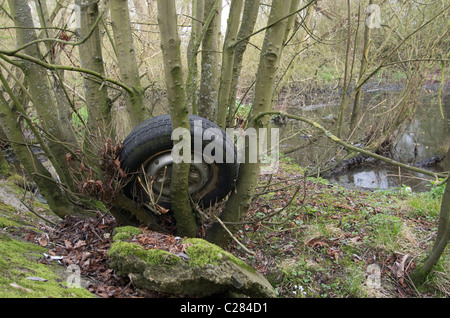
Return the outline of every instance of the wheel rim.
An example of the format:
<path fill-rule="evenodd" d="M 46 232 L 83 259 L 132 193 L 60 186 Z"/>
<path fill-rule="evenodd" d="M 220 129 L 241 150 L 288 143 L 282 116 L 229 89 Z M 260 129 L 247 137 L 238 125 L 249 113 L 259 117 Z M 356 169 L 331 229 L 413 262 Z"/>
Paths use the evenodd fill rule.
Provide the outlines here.
<path fill-rule="evenodd" d="M 149 159 L 144 165 L 144 171 L 149 184 L 151 183 L 154 198 L 159 200 L 161 202 L 170 202 L 170 188 L 171 178 L 173 159 L 169 150 L 168 152 L 160 153 Z M 201 156 L 193 152 L 191 159 L 188 182 L 189 186 L 189 194 L 195 201 L 214 189 L 218 176 L 218 171 L 217 167 L 214 163 L 208 164 L 201 160 Z"/>

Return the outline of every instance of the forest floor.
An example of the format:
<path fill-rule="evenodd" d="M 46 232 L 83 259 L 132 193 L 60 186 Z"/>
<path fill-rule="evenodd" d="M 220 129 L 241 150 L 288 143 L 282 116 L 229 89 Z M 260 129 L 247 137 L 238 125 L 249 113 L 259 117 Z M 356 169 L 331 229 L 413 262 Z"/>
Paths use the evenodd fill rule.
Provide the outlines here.
<path fill-rule="evenodd" d="M 427 193 L 412 193 L 404 189 L 371 192 L 347 189 L 320 178 L 304 178 L 302 169 L 288 160 L 283 160 L 279 173 L 270 177 L 263 174 L 245 224 L 236 236 L 240 243 L 233 242 L 228 250 L 253 266 L 269 280 L 281 298 L 448 298 L 450 294 L 450 251 L 446 251 L 424 286 L 414 286 L 407 276 L 424 258 L 431 247 L 436 233 L 442 188 L 433 188 Z M 108 266 L 107 252 L 112 241 L 112 231 L 117 225 L 109 215 L 87 220 L 71 217 L 59 222 L 35 196 L 19 187 L 20 180 L 0 180 L 0 297 L 102 297 L 106 298 L 157 297 L 181 297 L 140 290 L 134 287 L 127 277 L 118 277 Z M 71 274 L 81 274 L 83 288 L 67 288 Z M 31 210 L 47 219 L 38 218 Z M 52 226 L 49 221 L 58 223 Z"/>

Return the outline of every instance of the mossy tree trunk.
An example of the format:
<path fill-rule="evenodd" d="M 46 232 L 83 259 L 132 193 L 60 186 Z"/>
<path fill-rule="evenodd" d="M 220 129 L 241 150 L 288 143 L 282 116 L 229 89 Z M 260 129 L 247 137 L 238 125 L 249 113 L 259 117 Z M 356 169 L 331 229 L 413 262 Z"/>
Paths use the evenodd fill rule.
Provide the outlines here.
<path fill-rule="evenodd" d="M 22 133 L 17 114 L 20 108 L 13 101 L 11 108 L 1 93 L 0 95 L 0 123 L 4 132 L 6 135 L 15 154 L 27 173 L 37 185 L 40 191 L 45 198 L 52 211 L 58 216 L 62 218 L 68 215 L 76 215 L 93 216 L 92 214 L 79 209 L 70 202 L 65 191 L 61 188 L 41 162 L 32 151 L 29 146 Z"/>
<path fill-rule="evenodd" d="M 74 131 L 71 124 L 72 114 L 72 107 L 63 83 L 64 79 L 64 70 L 51 71 L 52 76 L 49 80 L 50 84 L 53 85 L 53 90 L 55 102 L 58 109 L 58 116 L 60 124 L 65 135 L 64 139 L 74 144 L 77 143 Z M 37 12 L 39 17 L 40 25 L 45 28 L 42 33 L 45 38 L 57 38 L 57 30 L 47 29 L 47 27 L 52 25 L 50 14 L 49 14 L 46 0 L 35 0 Z M 60 64 L 60 47 L 50 42 L 45 42 L 47 51 L 45 52 L 44 56 L 50 56 L 51 63 Z"/>
<path fill-rule="evenodd" d="M 290 79 L 295 69 L 294 65 L 295 66 L 302 51 L 305 43 L 305 41 L 308 36 L 308 29 L 310 28 L 313 14 L 314 8 L 313 4 L 310 4 L 307 8 L 303 19 L 299 26 L 300 29 L 295 36 L 295 44 L 293 52 L 293 56 L 289 63 L 287 68 L 283 74 L 282 74 L 280 79 L 276 86 L 274 94 L 274 98 L 286 85 Z M 285 41 L 289 41 L 289 34 L 290 33 L 286 32 Z M 297 10 L 298 6 L 293 6 L 293 11 Z M 290 22 L 295 25 L 294 21 Z"/>
<path fill-rule="evenodd" d="M 48 73 L 46 69 L 33 62 L 22 60 L 20 63 L 27 83 L 34 107 L 39 117 L 39 123 L 47 137 L 48 148 L 47 156 L 52 163 L 60 179 L 67 187 L 72 188 L 73 184 L 68 170 L 64 165 L 66 155 L 72 146 L 66 138 L 66 134 L 60 124 L 58 114 L 58 110 L 53 97 L 53 93 L 49 82 Z M 34 27 L 30 8 L 27 1 L 23 0 L 8 0 L 9 4 L 16 28 L 16 38 L 17 46 L 20 47 L 28 43 L 36 40 L 36 35 Z M 40 60 L 42 59 L 37 43 L 26 47 L 24 50 L 26 54 Z"/>
<path fill-rule="evenodd" d="M 252 117 L 272 109 L 272 95 L 279 62 L 282 53 L 284 36 L 286 31 L 287 20 L 282 18 L 287 17 L 291 5 L 291 1 L 273 1 L 270 13 L 268 25 L 275 23 L 271 28 L 267 28 L 261 52 L 255 87 L 255 92 L 253 102 L 253 106 L 250 117 L 248 128 L 254 128 L 258 131 L 259 128 L 268 128 L 270 122 L 266 117 L 256 121 L 251 120 Z M 259 162 L 254 163 L 248 162 L 249 144 L 245 143 L 246 162 L 240 165 L 239 177 L 236 186 L 236 191 L 231 194 L 220 217 L 222 221 L 228 228 L 233 235 L 241 225 L 235 223 L 242 222 L 247 212 L 258 181 L 258 177 L 260 165 Z M 207 240 L 220 246 L 226 246 L 231 241 L 231 237 L 221 224 L 216 223 L 207 231 Z"/>
<path fill-rule="evenodd" d="M 167 95 L 172 123 L 173 129 L 180 128 L 184 128 L 190 132 L 189 113 L 186 101 L 180 50 L 180 41 L 177 30 L 177 20 L 176 9 L 174 0 L 157 0 L 158 17 L 158 21 L 161 37 L 161 46 L 163 54 L 164 67 L 167 90 Z M 182 162 L 172 164 L 172 171 L 170 188 L 172 205 L 177 223 L 177 227 L 179 234 L 191 237 L 196 237 L 197 228 L 190 201 L 188 189 L 189 162 Z M 174 145 L 178 142 L 174 140 Z"/>
<path fill-rule="evenodd" d="M 246 0 L 243 11 L 243 17 L 237 37 L 237 43 L 235 46 L 233 61 L 233 68 L 228 101 L 229 101 L 229 107 L 226 122 L 230 127 L 233 122 L 236 103 L 235 105 L 237 94 L 237 89 L 242 66 L 243 57 L 249 41 L 248 38 L 253 31 L 257 18 L 260 4 L 260 0 Z"/>
<path fill-rule="evenodd" d="M 198 78 L 198 53 L 200 42 L 200 36 L 202 29 L 202 24 L 204 12 L 204 0 L 192 0 L 192 13 L 194 17 L 191 26 L 191 32 L 187 50 L 188 72 L 188 76 L 186 81 L 187 97 L 187 101 L 189 109 L 191 110 L 193 114 L 198 114 L 197 96 Z"/>
<path fill-rule="evenodd" d="M 128 1 L 124 0 L 111 0 L 109 3 L 111 15 L 111 20 L 114 38 L 115 49 L 121 76 L 121 81 L 126 85 L 132 88 L 133 92 L 127 92 L 126 101 L 127 107 L 126 112 L 123 112 L 118 119 L 124 123 L 121 133 L 121 137 L 125 137 L 130 132 L 132 128 L 145 119 L 151 117 L 145 104 L 144 93 L 140 79 L 139 71 L 137 66 L 132 34 L 132 28 L 129 14 Z"/>
<path fill-rule="evenodd" d="M 222 60 L 221 72 L 218 96 L 217 119 L 217 123 L 222 129 L 226 129 L 226 121 L 228 110 L 234 104 L 234 100 L 230 100 L 230 95 L 232 80 L 234 59 L 236 48 L 235 43 L 239 28 L 243 4 L 243 0 L 236 0 L 231 3 L 229 16 L 227 23 L 227 29 L 223 45 Z"/>
<path fill-rule="evenodd" d="M 220 25 L 221 0 L 205 0 L 204 7 L 204 20 L 206 20 L 210 13 L 213 12 L 213 17 L 208 26 L 204 26 L 207 28 L 202 41 L 201 58 L 201 79 L 199 91 L 198 104 L 199 114 L 208 119 L 214 122 L 217 115 L 216 111 L 217 107 L 219 83 L 220 69 L 219 39 Z"/>
<path fill-rule="evenodd" d="M 101 38 L 98 25 L 94 25 L 99 18 L 99 10 L 97 1 L 91 2 L 86 2 L 79 0 L 75 1 L 79 8 L 80 12 L 79 17 L 80 17 L 78 35 L 80 39 L 85 38 L 94 27 L 91 35 L 83 44 L 78 47 L 82 67 L 88 69 L 92 70 L 100 74 L 105 74 L 103 61 L 103 57 L 101 45 Z M 99 140 L 107 135 L 114 136 L 113 130 L 111 126 L 111 105 L 107 93 L 107 87 L 99 80 L 85 75 L 83 80 L 87 111 L 88 113 L 88 120 L 87 125 L 89 137 Z M 88 144 L 86 148 L 90 148 Z"/>

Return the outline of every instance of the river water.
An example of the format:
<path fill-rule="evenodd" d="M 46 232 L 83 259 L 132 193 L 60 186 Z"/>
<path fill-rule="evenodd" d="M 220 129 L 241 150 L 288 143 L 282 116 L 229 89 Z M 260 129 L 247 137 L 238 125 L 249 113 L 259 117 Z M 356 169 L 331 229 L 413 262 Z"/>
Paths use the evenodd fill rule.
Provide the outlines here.
<path fill-rule="evenodd" d="M 418 164 L 436 156 L 445 154 L 450 145 L 450 94 L 446 93 L 441 95 L 442 113 L 439 105 L 436 90 L 429 91 L 425 90 L 422 96 L 416 103 L 416 111 L 399 130 L 388 155 L 395 160 L 413 165 Z M 373 190 L 395 188 L 406 186 L 417 192 L 430 190 L 430 177 L 403 169 L 374 160 L 367 160 L 363 163 L 327 177 L 331 182 L 338 183 L 350 188 L 359 188 Z M 291 152 L 290 151 L 308 143 L 315 135 L 312 129 L 306 124 L 290 120 L 279 126 L 281 130 L 281 146 L 280 152 L 286 152 L 289 157 L 302 166 L 315 166 L 319 163 L 332 161 L 338 151 L 346 151 L 336 147 L 327 138 L 322 137 L 315 141 L 313 145 Z M 364 92 L 363 109 L 364 116 L 361 124 L 365 132 L 380 125 L 391 114 L 390 110 L 398 100 L 399 91 L 394 89 L 375 88 Z M 287 109 L 288 112 L 297 114 L 314 120 L 329 128 L 334 133 L 331 123 L 333 117 L 337 117 L 339 105 L 339 100 L 330 98 L 322 103 L 300 107 L 292 106 Z M 450 170 L 450 158 L 445 158 L 432 166 L 421 167 L 434 171 L 441 171 Z M 349 108 L 353 107 L 351 102 Z"/>

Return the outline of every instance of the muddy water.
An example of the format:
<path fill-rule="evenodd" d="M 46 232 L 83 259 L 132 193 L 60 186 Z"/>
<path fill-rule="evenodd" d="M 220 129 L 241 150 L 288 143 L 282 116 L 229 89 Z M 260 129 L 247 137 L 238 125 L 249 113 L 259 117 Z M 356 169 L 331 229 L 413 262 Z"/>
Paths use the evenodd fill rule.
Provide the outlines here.
<path fill-rule="evenodd" d="M 395 160 L 413 165 L 431 161 L 435 156 L 444 154 L 450 145 L 450 94 L 446 93 L 441 97 L 443 112 L 441 113 L 437 98 L 437 91 L 424 93 L 420 101 L 416 101 L 417 111 L 399 130 L 393 146 L 389 155 Z M 361 164 L 342 172 L 327 177 L 331 182 L 335 182 L 351 188 L 360 188 L 373 190 L 395 188 L 405 186 L 411 187 L 413 191 L 425 191 L 430 189 L 430 177 L 416 173 L 373 160 L 368 160 Z M 307 145 L 310 138 L 314 138 L 314 133 L 308 125 L 294 121 L 289 121 L 280 126 L 282 139 L 280 152 L 288 152 L 287 155 L 303 166 L 314 166 L 321 163 L 332 161 L 338 151 L 345 151 L 336 147 L 324 137 L 315 140 L 313 145 L 291 152 L 290 151 L 303 145 Z M 382 124 L 383 120 L 389 115 L 388 110 L 397 102 L 399 92 L 395 90 L 373 89 L 365 92 L 363 105 L 365 114 L 361 122 L 363 130 L 367 131 Z M 327 127 L 331 127 L 331 120 L 337 117 L 339 101 L 331 99 L 319 104 L 301 107 L 291 106 L 287 111 L 313 119 Z M 446 158 L 438 163 L 423 168 L 436 171 L 450 170 L 450 158 Z M 335 133 L 332 127 L 330 131 Z"/>

